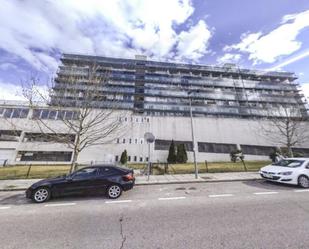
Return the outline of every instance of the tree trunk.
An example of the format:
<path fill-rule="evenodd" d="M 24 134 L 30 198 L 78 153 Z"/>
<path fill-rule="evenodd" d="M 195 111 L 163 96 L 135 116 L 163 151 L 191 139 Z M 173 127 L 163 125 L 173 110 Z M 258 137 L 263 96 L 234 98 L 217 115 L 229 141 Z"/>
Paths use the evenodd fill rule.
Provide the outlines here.
<path fill-rule="evenodd" d="M 78 154 L 79 154 L 77 150 L 74 150 L 73 153 L 73 158 L 71 163 L 70 172 L 71 173 L 73 173 L 76 169 Z"/>

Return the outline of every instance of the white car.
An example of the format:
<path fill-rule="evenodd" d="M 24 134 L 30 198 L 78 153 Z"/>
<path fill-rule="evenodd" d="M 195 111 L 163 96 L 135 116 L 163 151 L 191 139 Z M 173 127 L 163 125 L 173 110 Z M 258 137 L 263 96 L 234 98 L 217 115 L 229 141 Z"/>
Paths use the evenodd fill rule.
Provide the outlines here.
<path fill-rule="evenodd" d="M 259 172 L 262 178 L 272 181 L 284 183 L 289 184 L 298 185 L 304 188 L 309 188 L 309 158 L 285 158 L 276 163 L 266 166 L 261 168 Z"/>

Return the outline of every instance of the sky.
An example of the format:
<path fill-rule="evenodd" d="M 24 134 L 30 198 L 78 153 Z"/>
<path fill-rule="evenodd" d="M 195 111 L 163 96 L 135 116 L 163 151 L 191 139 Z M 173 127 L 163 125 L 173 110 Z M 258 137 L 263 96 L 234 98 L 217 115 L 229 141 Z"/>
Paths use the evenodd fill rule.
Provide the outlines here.
<path fill-rule="evenodd" d="M 222 65 L 226 63 L 234 63 L 242 68 L 287 71 L 295 72 L 306 96 L 309 97 L 309 0 L 262 0 L 256 1 L 238 0 L 78 0 L 0 0 L 0 99 L 21 99 L 21 85 L 32 77 L 40 78 L 41 84 L 47 84 L 55 75 L 62 53 L 70 53 L 127 58 L 134 58 L 135 54 L 146 55 L 149 60 L 167 61 L 213 65 Z"/>

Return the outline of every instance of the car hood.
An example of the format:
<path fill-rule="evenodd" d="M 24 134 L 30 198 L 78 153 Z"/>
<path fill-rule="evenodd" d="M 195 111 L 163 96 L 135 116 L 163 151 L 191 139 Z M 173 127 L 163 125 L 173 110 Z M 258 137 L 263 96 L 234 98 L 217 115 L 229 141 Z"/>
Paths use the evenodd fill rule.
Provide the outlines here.
<path fill-rule="evenodd" d="M 64 176 L 59 176 L 57 177 L 44 179 L 37 182 L 32 185 L 31 187 L 36 187 L 50 184 L 63 182 L 66 181 L 66 177 Z"/>
<path fill-rule="evenodd" d="M 293 168 L 287 167 L 277 166 L 273 165 L 270 165 L 263 167 L 259 170 L 262 171 L 271 172 L 276 173 L 289 171 L 293 171 Z"/>

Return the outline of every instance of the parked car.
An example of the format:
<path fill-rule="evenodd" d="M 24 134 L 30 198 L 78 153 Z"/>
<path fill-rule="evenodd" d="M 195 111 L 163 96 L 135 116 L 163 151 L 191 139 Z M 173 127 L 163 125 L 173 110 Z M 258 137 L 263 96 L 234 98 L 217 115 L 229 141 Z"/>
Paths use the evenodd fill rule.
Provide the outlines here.
<path fill-rule="evenodd" d="M 270 181 L 285 183 L 290 184 L 298 185 L 304 188 L 309 188 L 309 158 L 288 158 L 280 160 L 280 161 L 267 166 L 261 168 L 259 174 L 264 178 Z"/>
<path fill-rule="evenodd" d="M 122 191 L 126 191 L 133 188 L 135 180 L 133 170 L 131 169 L 110 165 L 97 165 L 95 166 L 86 167 L 68 175 L 49 179 L 45 179 L 35 183 L 26 190 L 26 197 L 31 199 L 37 203 L 41 203 L 47 201 L 52 197 L 78 194 L 97 193 L 104 192 L 109 198 L 114 199 L 118 198 L 122 193 Z"/>

